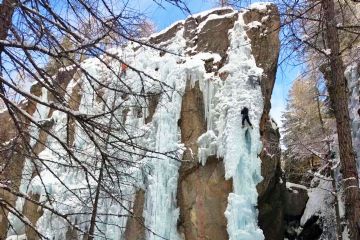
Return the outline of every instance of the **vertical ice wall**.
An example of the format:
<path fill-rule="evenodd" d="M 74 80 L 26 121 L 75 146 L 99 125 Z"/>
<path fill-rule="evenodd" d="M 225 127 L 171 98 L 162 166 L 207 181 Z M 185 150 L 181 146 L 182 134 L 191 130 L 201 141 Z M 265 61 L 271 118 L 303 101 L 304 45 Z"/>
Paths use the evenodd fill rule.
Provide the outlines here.
<path fill-rule="evenodd" d="M 242 239 L 247 240 L 264 239 L 262 231 L 257 224 L 257 193 L 256 186 L 261 180 L 261 162 L 258 156 L 262 146 L 260 139 L 259 128 L 259 123 L 262 112 L 263 106 L 261 89 L 259 84 L 253 83 L 254 78 L 259 80 L 263 70 L 256 66 L 255 60 L 251 53 L 251 46 L 244 29 L 243 15 L 239 13 L 239 17 L 230 33 L 230 46 L 228 50 L 228 63 L 220 70 L 230 73 L 225 81 L 218 80 L 211 84 L 215 85 L 215 94 L 207 104 L 209 106 L 207 115 L 208 119 L 208 131 L 198 139 L 200 145 L 199 152 L 200 160 L 204 165 L 208 155 L 213 154 L 215 149 L 217 149 L 217 156 L 223 159 L 225 167 L 225 179 L 233 179 L 233 191 L 228 198 L 228 205 L 225 214 L 228 221 L 227 229 L 230 240 Z M 241 109 L 246 106 L 250 109 L 250 116 L 254 129 L 247 127 L 241 129 Z M 211 95 L 211 93 L 206 93 L 205 96 Z"/>
<path fill-rule="evenodd" d="M 172 89 L 162 95 L 155 111 L 151 125 L 152 130 L 149 136 L 153 144 L 155 151 L 161 153 L 167 153 L 168 157 L 161 154 L 151 154 L 147 160 L 147 165 L 149 169 L 145 186 L 146 190 L 145 195 L 144 215 L 146 229 L 146 239 L 152 240 L 159 239 L 179 239 L 177 232 L 176 225 L 179 212 L 176 206 L 176 195 L 178 172 L 182 152 L 181 149 L 179 131 L 177 124 L 180 114 L 182 96 L 185 86 L 186 75 L 183 66 L 178 64 L 182 58 L 173 56 L 168 54 L 163 57 L 158 57 L 156 61 L 160 74 L 159 76 L 161 81 L 172 88 Z M 179 31 L 173 40 L 173 42 L 169 47 L 173 53 L 182 55 L 185 44 L 184 40 L 182 36 L 183 32 Z M 141 56 L 143 62 L 155 60 L 153 55 L 159 55 L 155 52 L 151 53 L 147 52 L 145 56 Z"/>
<path fill-rule="evenodd" d="M 159 51 L 133 43 L 122 49 L 112 49 L 113 53 L 122 58 L 130 65 L 147 74 L 140 77 L 138 73 L 129 69 L 123 80 L 131 87 L 134 93 L 155 93 L 162 94 L 150 123 L 145 124 L 145 118 L 149 112 L 143 108 L 147 100 L 142 101 L 131 96 L 126 101 L 108 90 L 103 93 L 108 105 L 122 103 L 123 107 L 115 112 L 120 119 L 124 117 L 123 109 L 128 108 L 124 124 L 127 128 L 127 133 L 134 137 L 137 144 L 144 146 L 153 152 L 138 151 L 146 157 L 135 157 L 129 154 L 121 153 L 109 147 L 109 155 L 136 162 L 137 167 L 120 169 L 138 180 L 131 185 L 125 185 L 114 191 L 122 197 L 121 202 L 104 198 L 99 203 L 99 223 L 96 232 L 96 238 L 122 239 L 125 226 L 135 191 L 139 187 L 145 189 L 145 202 L 143 215 L 145 220 L 146 239 L 180 239 L 177 230 L 177 221 L 179 213 L 176 204 L 176 194 L 182 147 L 178 122 L 180 115 L 182 98 L 187 80 L 194 84 L 197 80 L 204 97 L 205 113 L 207 120 L 207 132 L 199 138 L 199 160 L 205 165 L 208 155 L 216 155 L 224 160 L 226 179 L 233 179 L 233 191 L 228 198 L 228 205 L 225 214 L 228 221 L 227 229 L 230 239 L 255 240 L 265 239 L 257 224 L 257 194 L 256 185 L 261 181 L 259 152 L 262 147 L 259 132 L 259 123 L 263 110 L 262 94 L 259 82 L 263 70 L 256 66 L 255 60 L 251 53 L 251 45 L 244 29 L 243 13 L 234 11 L 224 16 L 209 15 L 208 19 L 239 16 L 229 34 L 230 46 L 227 52 L 226 64 L 219 70 L 228 74 L 226 80 L 221 80 L 217 74 L 206 72 L 204 64 L 206 60 L 213 59 L 214 65 L 221 60 L 219 54 L 208 52 L 198 52 L 191 56 L 186 56 L 187 46 L 181 30 L 165 44 L 167 51 L 174 53 L 159 54 Z M 74 143 L 78 151 L 77 156 L 80 162 L 75 163 L 66 158 L 66 154 L 59 144 L 50 136 L 47 141 L 49 148 L 40 153 L 40 157 L 49 161 L 41 173 L 31 181 L 28 192 L 39 193 L 43 201 L 48 193 L 56 200 L 51 204 L 57 211 L 70 214 L 69 220 L 85 232 L 88 227 L 89 215 L 71 216 L 71 212 L 89 212 L 92 208 L 92 204 L 74 196 L 74 192 L 85 198 L 90 193 L 86 190 L 88 185 L 96 186 L 95 178 L 99 175 L 99 153 L 93 146 L 86 133 L 78 126 L 76 130 Z M 94 114 L 104 112 L 104 104 L 94 100 L 97 96 L 85 75 L 78 79 L 72 79 L 66 92 L 71 93 L 75 85 L 80 84 L 82 93 L 79 113 Z M 68 232 L 68 223 L 50 212 L 46 210 L 36 224 L 40 231 L 50 239 L 64 239 Z M 87 72 L 105 84 L 118 88 L 118 79 L 97 59 L 87 59 L 82 65 Z M 66 115 L 55 110 L 53 114 L 54 124 L 53 131 L 58 138 L 65 138 Z M 246 106 L 250 109 L 250 119 L 255 129 L 241 128 L 241 109 Z M 94 176 L 87 176 L 81 171 L 66 166 L 70 164 L 94 166 Z M 113 124 L 108 116 L 98 120 L 103 124 Z M 114 61 L 114 69 L 119 68 L 118 63 Z M 206 24 L 204 20 L 197 31 Z M 142 109 L 140 115 L 136 106 Z M 44 192 L 44 184 L 49 192 Z M 125 133 L 119 132 L 119 136 Z"/>

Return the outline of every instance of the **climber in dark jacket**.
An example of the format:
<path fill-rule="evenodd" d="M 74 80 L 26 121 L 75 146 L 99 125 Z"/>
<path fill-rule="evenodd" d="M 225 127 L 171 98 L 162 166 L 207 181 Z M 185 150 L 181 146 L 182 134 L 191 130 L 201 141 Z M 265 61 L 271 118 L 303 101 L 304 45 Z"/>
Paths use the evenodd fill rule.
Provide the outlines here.
<path fill-rule="evenodd" d="M 253 127 L 249 119 L 249 114 L 248 116 L 249 110 L 247 107 L 245 107 L 241 110 L 242 118 L 242 128 L 246 127 L 245 126 L 245 120 L 246 120 L 248 124 L 249 124 L 252 129 Z"/>

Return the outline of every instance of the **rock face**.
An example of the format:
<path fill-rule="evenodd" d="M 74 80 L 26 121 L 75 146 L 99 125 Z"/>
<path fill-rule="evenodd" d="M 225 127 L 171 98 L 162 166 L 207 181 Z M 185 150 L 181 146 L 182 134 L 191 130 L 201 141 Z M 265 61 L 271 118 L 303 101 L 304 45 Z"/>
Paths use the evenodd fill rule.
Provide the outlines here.
<path fill-rule="evenodd" d="M 263 149 L 247 151 L 257 151 L 262 162 L 261 167 L 262 181 L 257 185 L 258 199 L 258 221 L 266 240 L 283 240 L 284 198 L 284 185 L 281 180 L 279 137 L 279 132 L 269 116 L 271 95 L 275 80 L 279 50 L 279 16 L 276 7 L 270 4 L 263 4 L 240 13 L 230 8 L 216 9 L 202 14 L 196 15 L 174 25 L 165 31 L 149 38 L 149 42 L 167 50 L 180 34 L 185 41 L 184 48 L 185 59 L 177 59 L 176 66 L 183 66 L 194 57 L 203 54 L 201 66 L 209 78 L 217 78 L 223 82 L 232 77 L 232 72 L 223 66 L 238 64 L 230 56 L 232 49 L 230 34 L 240 27 L 235 25 L 240 18 L 251 44 L 251 52 L 258 67 L 263 68 L 262 76 L 249 75 L 247 84 L 252 89 L 261 88 L 261 96 L 257 96 L 263 103 L 262 112 L 255 113 L 260 116 L 256 130 L 260 132 Z M 169 239 L 204 240 L 228 239 L 231 230 L 226 218 L 232 213 L 228 204 L 235 191 L 234 184 L 240 180 L 227 177 L 223 159 L 219 154 L 209 153 L 205 164 L 201 164 L 199 153 L 199 138 L 210 129 L 208 112 L 211 92 L 210 85 L 203 85 L 197 75 L 197 68 L 186 66 L 186 78 L 181 100 L 181 109 L 177 123 L 184 152 L 178 170 L 176 197 L 171 194 L 165 196 L 166 203 L 175 204 L 179 210 L 176 229 L 177 234 L 166 232 Z M 157 182 L 153 180 L 153 185 L 136 189 L 130 209 L 134 210 L 124 226 L 123 238 L 127 240 L 148 239 L 153 229 L 147 229 L 151 223 L 147 214 L 153 206 L 149 199 L 152 195 L 149 189 L 155 189 Z M 147 113 L 136 110 L 137 118 L 144 118 L 144 123 L 156 128 L 160 123 L 157 110 L 163 104 L 161 96 L 155 92 L 146 102 Z M 47 96 L 49 101 L 61 101 L 71 79 L 80 78 L 74 69 L 69 72 L 59 74 L 55 85 L 62 89 L 56 96 Z M 83 95 L 83 86 L 75 80 L 69 103 L 70 108 L 78 111 Z M 42 209 L 38 209 L 29 202 L 25 202 L 23 212 L 34 225 L 43 214 Z M 70 117 L 67 121 L 67 143 L 70 147 L 75 143 L 76 121 Z M 20 159 L 14 174 L 21 175 L 25 159 Z M 69 228 L 66 232 L 66 239 L 78 238 L 74 229 Z M 0 221 L 0 238 L 6 235 L 5 218 Z M 246 146 L 252 146 L 251 141 L 256 141 L 249 132 L 245 132 Z M 121 111 L 125 123 L 132 112 L 130 108 L 125 108 Z M 37 239 L 36 233 L 27 228 L 23 231 L 30 239 Z M 42 87 L 35 85 L 32 90 L 33 94 L 39 97 L 42 93 Z M 39 132 L 39 136 L 44 142 L 48 136 L 46 132 Z M 34 113 L 35 108 L 30 102 L 27 107 L 30 114 Z M 13 138 L 16 131 L 9 131 L 6 139 Z M 168 56 L 168 51 L 159 52 L 160 58 Z M 99 88 L 96 97 L 105 94 Z M 39 145 L 36 149 L 37 154 L 44 149 Z M 53 128 L 54 122 L 48 121 L 49 129 Z M 1 114 L 0 118 L 9 119 L 9 115 Z M 125 94 L 120 97 L 125 101 L 129 98 Z M 35 194 L 31 197 L 37 201 L 40 197 Z M 175 183 L 166 181 L 165 187 Z M 51 117 L 54 112 L 50 111 L 46 117 Z M 239 68 L 247 68 L 246 63 Z M 4 178 L 11 179 L 12 175 Z M 10 200 L 15 203 L 16 198 Z M 14 125 L 8 128 L 14 129 Z M 158 67 L 153 71 L 158 71 Z"/>
<path fill-rule="evenodd" d="M 209 159 L 204 167 L 198 166 L 187 172 L 186 175 L 182 175 L 179 181 L 178 201 L 180 210 L 179 229 L 185 239 L 228 239 L 228 234 L 226 230 L 226 219 L 224 215 L 225 210 L 226 210 L 228 194 L 232 191 L 232 186 L 231 181 L 224 180 L 224 167 L 221 161 L 220 161 L 214 157 Z"/>
<path fill-rule="evenodd" d="M 309 199 L 307 191 L 305 188 L 301 188 L 294 186 L 290 186 L 292 187 L 287 188 L 285 194 L 285 215 L 289 216 L 290 217 L 298 217 L 302 216 L 308 200 Z"/>
<path fill-rule="evenodd" d="M 133 215 L 132 217 L 128 219 L 126 227 L 124 239 L 127 240 L 140 240 L 145 239 L 145 235 L 144 220 L 142 216 L 145 198 L 144 196 L 145 194 L 144 190 L 140 190 L 136 193 L 135 198 L 133 210 Z"/>
<path fill-rule="evenodd" d="M 262 162 L 262 175 L 265 179 L 258 185 L 259 199 L 258 197 L 259 219 L 259 224 L 263 231 L 266 238 L 271 240 L 282 239 L 284 231 L 284 194 L 285 188 L 284 181 L 282 181 L 282 171 L 280 165 L 280 157 L 279 140 L 280 136 L 278 130 L 272 129 L 269 119 L 265 125 L 263 139 L 264 145 L 268 147 L 263 149 L 260 155 Z"/>
<path fill-rule="evenodd" d="M 321 224 L 319 221 L 319 217 L 317 216 L 312 216 L 306 223 L 303 227 L 303 231 L 301 233 L 299 237 L 300 240 L 315 240 L 319 239 L 323 231 Z"/>

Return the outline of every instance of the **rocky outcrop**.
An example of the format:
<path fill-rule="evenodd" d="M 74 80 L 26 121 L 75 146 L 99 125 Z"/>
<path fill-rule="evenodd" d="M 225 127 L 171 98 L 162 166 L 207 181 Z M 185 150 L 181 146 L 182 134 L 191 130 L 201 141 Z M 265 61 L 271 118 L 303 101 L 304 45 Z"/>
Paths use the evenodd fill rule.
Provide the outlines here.
<path fill-rule="evenodd" d="M 268 5 L 268 11 L 260 11 L 257 9 L 252 9 L 244 14 L 244 21 L 248 24 L 255 21 L 261 23 L 260 27 L 255 27 L 247 29 L 247 34 L 251 40 L 252 46 L 252 53 L 256 60 L 257 65 L 264 70 L 260 83 L 264 100 L 264 107 L 260 125 L 260 129 L 264 146 L 264 148 L 261 154 L 262 164 L 262 175 L 265 179 L 258 185 L 259 198 L 266 192 L 264 191 L 271 189 L 270 183 L 271 181 L 277 173 L 277 168 L 280 163 L 280 156 L 279 141 L 280 135 L 278 131 L 271 126 L 275 125 L 272 123 L 269 115 L 271 107 L 270 99 L 275 82 L 277 68 L 278 56 L 280 48 L 280 42 L 278 37 L 280 25 L 280 21 L 277 8 L 273 5 Z M 265 159 L 268 155 L 272 159 Z"/>
<path fill-rule="evenodd" d="M 199 166 L 196 154 L 197 150 L 196 140 L 206 129 L 202 106 L 202 95 L 197 86 L 189 90 L 188 86 L 183 99 L 181 125 L 182 140 L 190 151 L 186 150 L 183 159 L 185 160 L 180 170 L 178 197 L 178 204 L 180 208 L 180 217 L 179 228 L 185 239 L 227 239 L 227 234 L 225 230 L 226 220 L 223 214 L 226 208 L 227 197 L 231 190 L 231 180 L 224 181 L 224 170 L 220 159 L 210 158 L 205 166 Z M 264 98 L 264 110 L 260 128 L 262 132 L 264 145 L 268 148 L 261 153 L 261 158 L 263 162 L 262 173 L 264 180 L 258 187 L 259 195 L 259 214 L 260 224 L 267 239 L 282 239 L 283 231 L 283 201 L 281 192 L 283 187 L 279 182 L 281 175 L 280 164 L 279 131 L 272 129 L 269 116 L 271 95 L 275 79 L 279 46 L 278 34 L 279 28 L 279 20 L 276 7 L 270 4 L 269 9 L 270 14 L 266 11 L 260 11 L 253 9 L 244 14 L 244 19 L 247 24 L 256 21 L 263 22 L 261 28 L 248 28 L 247 33 L 251 40 L 253 53 L 258 66 L 262 67 L 264 71 L 261 81 L 261 85 Z M 198 51 L 219 53 L 222 58 L 220 65 L 207 67 L 209 72 L 218 70 L 226 60 L 226 51 L 229 45 L 227 31 L 233 27 L 236 17 L 232 17 L 210 20 L 206 22 L 201 32 L 196 35 L 189 28 L 195 29 L 205 17 L 190 18 L 184 23 L 185 29 L 184 36 L 188 38 L 187 44 Z M 229 13 L 228 8 L 211 13 L 220 15 Z M 218 186 L 223 186 L 219 193 Z M 209 45 L 208 38 L 212 39 Z M 273 223 L 275 215 L 276 224 Z"/>
<path fill-rule="evenodd" d="M 263 69 L 263 74 L 260 79 L 249 77 L 249 83 L 258 86 L 260 83 L 264 106 L 259 126 L 263 148 L 259 155 L 262 161 L 261 172 L 264 180 L 257 187 L 258 194 L 259 224 L 267 240 L 274 240 L 283 239 L 283 229 L 284 203 L 283 194 L 284 186 L 281 181 L 279 133 L 269 116 L 271 95 L 274 84 L 279 50 L 279 17 L 275 5 L 263 5 L 260 9 L 252 8 L 240 13 L 229 8 L 217 9 L 204 14 L 196 15 L 174 25 L 161 34 L 155 35 L 148 40 L 164 50 L 159 52 L 161 57 L 171 53 L 165 50 L 174 37 L 182 31 L 183 37 L 186 41 L 185 52 L 190 58 L 200 53 L 213 54 L 211 58 L 204 57 L 203 61 L 205 72 L 221 81 L 226 81 L 231 73 L 226 71 L 222 71 L 222 67 L 229 63 L 230 33 L 233 29 L 239 16 L 244 18 L 246 34 L 251 41 L 251 48 L 257 66 Z M 199 163 L 198 148 L 198 138 L 207 131 L 207 121 L 205 114 L 204 86 L 200 86 L 199 80 L 189 73 L 184 93 L 182 97 L 180 118 L 178 124 L 181 134 L 181 142 L 184 146 L 184 151 L 179 173 L 177 189 L 176 203 L 180 211 L 177 227 L 182 238 L 188 240 L 203 239 L 216 240 L 229 238 L 227 226 L 227 219 L 224 214 L 227 209 L 229 194 L 233 192 L 233 179 L 225 180 L 225 172 L 223 159 L 211 154 L 204 165 Z M 124 238 L 128 240 L 137 240 L 144 239 L 148 230 L 143 215 L 146 198 L 146 190 L 136 191 L 132 208 L 133 212 L 127 221 Z M 72 77 L 76 78 L 76 69 L 59 74 L 58 81 L 53 82 L 60 90 L 54 95 L 48 96 L 49 101 L 63 101 L 64 92 Z M 151 123 L 161 97 L 155 93 L 146 100 L 147 113 L 144 117 L 145 124 Z M 73 110 L 78 110 L 82 94 L 82 86 L 78 84 L 73 86 L 70 100 L 68 104 Z M 24 213 L 34 225 L 42 213 L 42 209 L 37 209 L 26 201 Z M 75 120 L 71 117 L 67 118 L 67 144 L 70 148 L 74 144 L 75 134 Z M 76 235 L 76 230 L 68 229 L 65 235 L 70 239 Z M 42 92 L 41 87 L 33 86 L 34 95 L 40 96 Z M 26 234 L 30 237 L 36 238 L 36 234 L 30 229 L 25 229 Z M 42 141 L 46 141 L 47 135 L 46 131 L 41 131 L 39 136 Z M 102 89 L 98 89 L 96 101 L 101 103 Z M 122 113 L 125 121 L 130 109 L 123 109 Z M 35 152 L 40 153 L 43 147 L 40 143 Z M 22 166 L 17 169 L 20 177 Z M 176 64 L 184 64 L 186 60 L 180 61 Z M 47 117 L 52 118 L 51 110 Z M 123 94 L 122 99 L 129 98 Z M 33 195 L 34 200 L 40 196 Z M 49 130 L 52 126 L 49 119 Z"/>
<path fill-rule="evenodd" d="M 35 204 L 30 201 L 25 201 L 25 203 L 23 207 L 23 214 L 28 218 L 32 225 L 32 226 L 36 226 L 36 223 L 43 213 L 43 209 L 36 204 Z M 37 233 L 34 229 L 29 226 L 25 226 L 25 233 L 26 235 L 29 240 L 33 240 L 40 239 L 39 235 Z M 38 194 L 31 194 L 29 197 L 35 201 L 39 201 L 40 197 Z"/>
<path fill-rule="evenodd" d="M 238 16 L 234 15 L 235 16 L 229 17 L 209 19 L 205 19 L 205 17 L 198 17 L 194 20 L 197 22 L 197 26 L 202 22 L 206 20 L 206 22 L 199 33 L 193 38 L 189 38 L 188 42 L 194 42 L 196 43 L 194 52 L 207 52 L 218 53 L 222 57 L 223 61 L 226 60 L 226 53 L 230 44 L 228 33 L 229 29 L 233 28 L 235 22 Z M 210 14 L 215 14 L 220 16 L 233 12 L 228 9 L 222 9 L 213 12 Z M 192 18 L 191 18 L 186 21 L 192 21 Z M 188 25 L 185 24 L 185 26 L 190 26 L 190 24 Z M 211 39 L 211 41 L 208 40 Z"/>
<path fill-rule="evenodd" d="M 262 139 L 265 147 L 260 156 L 263 162 L 262 167 L 262 173 L 264 180 L 258 185 L 259 199 L 259 223 L 264 232 L 266 239 L 283 239 L 283 219 L 284 215 L 283 206 L 283 197 L 282 193 L 284 186 L 278 181 L 281 177 L 280 161 L 279 132 L 273 128 L 269 115 L 270 107 L 270 100 L 276 74 L 278 54 L 280 45 L 278 37 L 279 27 L 279 19 L 276 7 L 272 5 L 268 5 L 268 12 L 252 9 L 244 14 L 244 19 L 246 24 L 256 21 L 263 23 L 260 28 L 249 28 L 247 32 L 252 44 L 252 52 L 256 60 L 258 66 L 264 69 L 261 84 L 264 100 L 264 110 L 261 122 Z M 203 167 L 193 163 L 193 167 L 190 171 L 184 167 L 190 163 L 183 163 L 181 170 L 179 181 L 179 194 L 178 199 L 181 212 L 180 228 L 184 233 L 186 239 L 227 239 L 226 233 L 219 228 L 214 228 L 204 220 L 201 224 L 196 224 L 196 220 L 201 216 L 206 220 L 210 216 L 205 209 L 212 209 L 220 214 L 225 211 L 226 204 L 222 205 L 222 209 L 213 208 L 210 202 L 215 201 L 226 201 L 226 197 L 231 191 L 231 184 L 226 181 L 222 178 L 215 178 L 218 186 L 228 186 L 217 195 L 204 194 L 205 200 L 199 202 L 199 197 L 191 196 L 198 190 L 199 194 L 207 192 L 209 183 L 205 184 L 202 176 L 209 175 L 208 171 L 214 167 L 218 174 L 224 175 L 222 167 L 219 169 L 215 166 L 222 166 L 213 162 L 218 161 L 222 161 L 219 159 L 213 158 Z M 216 37 L 212 36 L 213 42 L 217 43 L 210 45 L 202 44 L 202 37 L 210 33 L 213 26 L 220 26 L 216 21 L 209 21 L 204 27 L 204 34 L 198 34 L 198 42 L 194 41 L 188 41 L 192 43 L 198 43 L 197 49 L 203 51 L 213 51 L 219 53 L 223 58 L 222 62 L 226 60 L 226 55 L 224 58 L 224 49 L 227 49 L 228 45 L 226 34 L 220 32 Z M 201 134 L 201 130 L 194 133 L 190 124 L 186 123 L 181 126 L 182 133 L 188 131 L 194 134 L 192 144 Z M 226 20 L 222 20 L 221 29 L 226 32 L 226 30 L 233 26 L 234 17 Z M 226 218 L 217 217 L 213 219 L 221 226 L 226 226 Z M 185 26 L 195 26 L 194 19 L 191 18 L 185 22 Z M 196 106 L 202 106 L 192 99 L 189 100 Z M 197 125 L 201 126 L 201 119 L 196 118 Z M 193 153 L 197 153 L 197 147 L 191 147 Z M 186 92 L 183 101 L 188 101 L 188 96 Z M 183 160 L 191 159 L 186 153 Z M 186 114 L 182 113 L 182 122 L 186 118 Z M 201 107 L 197 107 L 197 112 L 201 112 Z M 199 98 L 201 99 L 201 92 L 198 91 Z M 187 143 L 183 137 L 183 141 L 187 147 Z M 215 199 L 208 200 L 212 195 Z M 225 10 L 220 13 L 229 13 Z M 192 90 L 194 95 L 197 90 Z M 197 160 L 195 155 L 192 159 Z M 218 49 L 213 49 L 215 45 Z M 192 189 L 188 189 L 191 185 Z M 186 174 L 188 170 L 190 173 Z M 200 187 L 200 189 L 193 189 Z M 201 129 L 201 127 L 195 129 Z"/>
<path fill-rule="evenodd" d="M 188 81 L 182 101 L 180 124 L 181 132 L 181 138 L 186 147 L 183 157 L 184 162 L 181 164 L 178 185 L 178 189 L 177 198 L 180 209 L 180 215 L 178 227 L 184 239 L 208 239 L 212 236 L 216 236 L 220 239 L 227 239 L 225 215 L 221 214 L 225 211 L 227 195 L 231 190 L 224 179 L 224 168 L 220 161 L 215 158 L 212 159 L 212 164 L 206 165 L 206 167 L 201 167 L 198 161 L 197 153 L 198 151 L 197 139 L 206 131 L 206 121 L 204 115 L 204 110 L 203 95 L 197 82 L 193 88 Z M 218 193 L 222 191 L 222 195 L 213 195 L 213 193 Z M 217 197 L 211 200 L 211 196 Z M 212 203 L 212 208 L 208 205 Z"/>
<path fill-rule="evenodd" d="M 285 215 L 291 217 L 301 217 L 303 213 L 306 206 L 306 204 L 309 198 L 308 195 L 307 191 L 305 187 L 299 187 L 296 185 L 290 185 L 286 190 L 284 194 L 285 196 Z"/>
<path fill-rule="evenodd" d="M 309 219 L 303 227 L 303 229 L 298 238 L 300 240 L 318 240 L 323 232 L 323 227 L 321 222 L 318 216 L 314 215 Z M 326 238 L 329 239 L 331 238 Z"/>
<path fill-rule="evenodd" d="M 256 22 L 262 24 L 251 27 L 247 30 L 247 36 L 251 39 L 252 53 L 256 60 L 257 65 L 264 70 L 261 81 L 261 87 L 264 99 L 264 106 L 263 115 L 261 123 L 262 128 L 265 130 L 265 122 L 269 120 L 269 115 L 271 107 L 271 103 L 270 101 L 276 77 L 277 68 L 280 45 L 279 35 L 280 27 L 280 22 L 279 13 L 275 5 L 267 5 L 267 11 L 261 11 L 255 8 L 251 9 L 244 14 L 244 20 L 247 24 Z"/>
<path fill-rule="evenodd" d="M 259 217 L 259 224 L 264 233 L 266 239 L 272 240 L 283 239 L 284 229 L 284 194 L 285 188 L 284 181 L 282 179 L 282 172 L 280 164 L 280 156 L 279 141 L 280 137 L 278 129 L 273 129 L 270 122 L 268 120 L 263 130 L 263 141 L 265 148 L 260 152 L 260 157 L 262 161 L 262 175 L 265 179 L 257 186 L 259 195 L 258 199 Z"/>
<path fill-rule="evenodd" d="M 133 206 L 132 216 L 129 216 L 126 227 L 124 239 L 127 240 L 141 240 L 145 239 L 145 234 L 146 228 L 144 224 L 144 220 L 142 215 L 144 206 L 145 196 L 145 192 L 142 190 L 138 190 L 135 196 L 135 200 Z"/>
<path fill-rule="evenodd" d="M 308 236 L 313 224 L 311 224 L 312 220 L 304 225 L 302 230 L 300 224 L 301 218 L 304 212 L 307 203 L 309 198 L 307 189 L 305 186 L 288 182 L 285 184 L 287 185 L 286 190 L 284 193 L 285 197 L 285 208 L 284 206 L 285 214 L 285 237 L 291 240 L 294 239 L 304 239 L 298 237 L 300 231 L 304 236 Z"/>
<path fill-rule="evenodd" d="M 227 198 L 232 189 L 232 182 L 224 180 L 224 167 L 222 161 L 214 157 L 207 160 L 206 166 L 198 166 L 190 171 L 179 180 L 178 202 L 181 213 L 179 221 L 179 229 L 184 239 L 188 240 L 197 239 L 228 239 L 227 229 L 226 228 L 227 222 L 224 214 L 227 204 Z"/>
<path fill-rule="evenodd" d="M 224 166 L 221 160 L 215 157 L 211 157 L 205 166 L 200 166 L 197 155 L 198 149 L 197 140 L 206 130 L 206 120 L 204 116 L 204 109 L 203 96 L 197 82 L 193 88 L 187 84 L 182 103 L 180 124 L 182 140 L 186 147 L 183 157 L 184 161 L 181 166 L 178 183 L 178 194 L 177 198 L 180 211 L 180 216 L 178 226 L 180 232 L 184 239 L 190 240 L 193 239 L 228 239 L 226 228 L 226 220 L 224 214 L 227 204 L 227 196 L 232 190 L 232 182 L 225 180 Z"/>

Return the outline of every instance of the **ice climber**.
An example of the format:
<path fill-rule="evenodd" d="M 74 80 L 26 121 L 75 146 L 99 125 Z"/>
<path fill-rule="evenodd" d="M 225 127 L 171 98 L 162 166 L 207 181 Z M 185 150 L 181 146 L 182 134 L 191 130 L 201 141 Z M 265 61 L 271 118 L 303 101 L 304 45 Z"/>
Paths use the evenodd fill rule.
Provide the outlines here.
<path fill-rule="evenodd" d="M 128 67 L 128 65 L 124 63 L 121 63 L 121 69 L 120 78 L 126 75 L 126 71 Z"/>
<path fill-rule="evenodd" d="M 245 107 L 241 110 L 242 118 L 242 128 L 246 127 L 245 126 L 245 119 L 249 125 L 253 130 L 253 127 L 250 121 L 248 113 L 249 113 L 249 109 L 246 107 Z"/>

